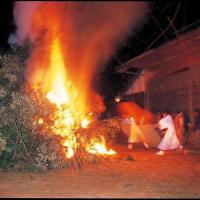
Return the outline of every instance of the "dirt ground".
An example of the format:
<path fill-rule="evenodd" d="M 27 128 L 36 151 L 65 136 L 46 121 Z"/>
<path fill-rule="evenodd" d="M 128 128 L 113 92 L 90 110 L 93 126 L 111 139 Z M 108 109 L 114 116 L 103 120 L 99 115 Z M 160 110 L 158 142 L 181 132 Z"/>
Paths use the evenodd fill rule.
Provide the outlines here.
<path fill-rule="evenodd" d="M 72 167 L 70 168 L 53 170 L 43 173 L 26 173 L 13 171 L 5 172 L 0 172 L 0 197 L 30 198 L 34 197 L 47 198 L 149 198 L 200 198 L 200 153 L 199 149 L 189 149 L 189 153 L 186 155 L 173 151 L 168 152 L 163 156 L 154 154 L 158 151 L 154 148 L 146 149 L 142 146 L 138 146 L 133 150 L 128 150 L 126 146 L 122 145 L 114 148 L 121 157 L 101 161 L 100 163 L 88 164 L 82 165 L 82 169 L 79 171 Z M 134 160 L 127 159 L 132 157 Z"/>

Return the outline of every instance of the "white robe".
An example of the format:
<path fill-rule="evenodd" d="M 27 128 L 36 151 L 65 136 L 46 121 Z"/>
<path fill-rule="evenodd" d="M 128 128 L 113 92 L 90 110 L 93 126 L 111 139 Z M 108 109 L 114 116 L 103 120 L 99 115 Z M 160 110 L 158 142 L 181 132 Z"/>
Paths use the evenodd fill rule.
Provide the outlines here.
<path fill-rule="evenodd" d="M 167 130 L 165 134 L 165 135 L 162 140 L 158 146 L 158 149 L 163 150 L 167 150 L 174 149 L 178 147 L 181 147 L 181 145 L 176 135 L 175 127 L 173 121 L 172 117 L 169 115 L 167 115 L 167 116 L 161 119 L 158 124 L 159 124 L 160 129 L 166 129 L 167 127 Z"/>

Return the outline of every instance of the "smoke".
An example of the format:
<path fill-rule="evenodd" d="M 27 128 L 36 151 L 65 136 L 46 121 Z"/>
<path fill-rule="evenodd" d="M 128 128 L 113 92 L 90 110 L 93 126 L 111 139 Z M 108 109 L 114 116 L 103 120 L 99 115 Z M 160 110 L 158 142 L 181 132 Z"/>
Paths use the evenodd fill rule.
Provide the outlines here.
<path fill-rule="evenodd" d="M 14 8 L 14 22 L 17 28 L 17 30 L 15 34 L 11 34 L 9 38 L 8 39 L 9 44 L 13 44 L 16 43 L 21 46 L 22 45 L 23 45 L 25 39 L 29 39 L 32 41 L 34 40 L 34 36 L 31 30 L 31 25 L 32 17 L 34 13 L 37 9 L 41 3 L 42 2 L 36 1 L 37 2 L 31 1 L 18 1 L 20 2 L 16 2 Z"/>
<path fill-rule="evenodd" d="M 14 13 L 15 21 L 17 28 L 16 33 L 10 36 L 10 41 L 16 41 L 18 45 L 23 45 L 27 40 L 35 43 L 35 46 L 28 61 L 27 72 L 27 81 L 32 82 L 37 80 L 36 79 L 38 68 L 42 71 L 41 74 L 48 68 L 48 62 L 49 46 L 54 37 L 59 38 L 63 56 L 69 76 L 79 89 L 85 90 L 86 95 L 89 90 L 92 90 L 92 84 L 97 74 L 102 70 L 106 63 L 119 47 L 122 42 L 126 40 L 128 36 L 138 29 L 142 27 L 142 24 L 149 10 L 149 4 L 146 2 L 139 2 L 135 1 L 131 2 L 80 2 L 24 2 L 15 2 Z M 36 81 L 43 81 L 44 77 L 39 80 Z"/>

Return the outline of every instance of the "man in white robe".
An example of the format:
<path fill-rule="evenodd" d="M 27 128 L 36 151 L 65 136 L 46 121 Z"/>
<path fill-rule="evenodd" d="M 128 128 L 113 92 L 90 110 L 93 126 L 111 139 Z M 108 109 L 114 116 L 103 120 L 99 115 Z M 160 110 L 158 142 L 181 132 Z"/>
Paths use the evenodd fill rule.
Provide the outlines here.
<path fill-rule="evenodd" d="M 179 149 L 181 151 L 183 147 L 180 143 L 180 142 L 177 136 L 176 135 L 175 127 L 171 115 L 168 114 L 168 112 L 163 112 L 163 117 L 159 122 L 158 124 L 160 129 L 167 129 L 165 135 L 158 146 L 158 150 L 159 149 L 161 150 L 156 154 L 158 155 L 162 155 L 164 154 L 164 150 Z"/>

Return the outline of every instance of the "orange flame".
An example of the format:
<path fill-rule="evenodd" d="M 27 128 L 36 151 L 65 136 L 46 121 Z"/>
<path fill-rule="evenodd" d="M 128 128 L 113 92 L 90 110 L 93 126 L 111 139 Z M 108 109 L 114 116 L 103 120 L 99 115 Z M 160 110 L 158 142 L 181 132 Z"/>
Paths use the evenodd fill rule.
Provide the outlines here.
<path fill-rule="evenodd" d="M 55 135 L 59 135 L 64 138 L 62 144 L 65 148 L 64 150 L 65 156 L 69 159 L 74 156 L 74 151 L 78 145 L 74 134 L 74 130 L 80 128 L 87 128 L 91 122 L 92 112 L 87 115 L 85 111 L 84 105 L 81 104 L 79 98 L 77 98 L 78 94 L 78 90 L 73 86 L 72 82 L 68 79 L 65 64 L 63 59 L 59 41 L 56 37 L 52 42 L 50 52 L 50 65 L 46 70 L 44 79 L 47 80 L 42 84 L 41 84 L 39 89 L 43 92 L 48 100 L 52 103 L 56 105 L 56 109 L 54 115 L 54 123 L 52 129 Z M 107 151 L 105 143 L 105 139 L 101 136 L 102 143 L 96 142 L 95 138 L 92 140 L 89 146 L 86 146 L 86 150 L 90 153 L 100 154 L 105 155 L 111 155 L 116 153 L 112 150 Z M 39 119 L 38 123 L 41 124 L 43 123 L 43 119 Z M 39 76 L 41 74 L 38 69 Z"/>
<path fill-rule="evenodd" d="M 75 137 L 73 133 L 74 129 L 80 126 L 81 122 L 84 118 L 82 117 L 81 113 L 76 113 L 75 110 L 76 110 L 74 102 L 75 103 L 78 92 L 76 88 L 72 85 L 71 81 L 67 79 L 67 74 L 64 61 L 62 57 L 59 40 L 55 38 L 52 43 L 51 48 L 50 65 L 46 74 L 46 79 L 48 76 L 48 84 L 45 84 L 45 88 L 42 88 L 43 91 L 47 91 L 46 97 L 50 102 L 55 104 L 57 108 L 54 114 L 54 119 L 55 121 L 53 127 L 52 127 L 55 134 L 62 136 L 64 139 L 63 146 L 67 147 L 67 151 L 65 151 L 66 158 L 71 158 L 74 154 L 74 150 L 77 146 Z"/>
<path fill-rule="evenodd" d="M 37 122 L 37 123 L 41 125 L 42 123 L 43 125 L 43 119 L 41 118 L 39 118 Z"/>
<path fill-rule="evenodd" d="M 49 80 L 49 84 L 47 90 L 49 91 L 47 95 L 45 96 L 53 103 L 54 103 L 59 106 L 62 104 L 68 103 L 69 99 L 69 95 L 67 93 L 67 84 L 70 85 L 70 82 L 66 82 L 68 81 L 66 79 L 66 73 L 65 66 L 62 57 L 62 55 L 60 50 L 59 41 L 56 39 L 55 38 L 52 44 L 52 49 L 50 63 L 51 63 L 50 67 L 48 71 L 49 72 L 48 76 Z"/>
<path fill-rule="evenodd" d="M 88 144 L 86 148 L 87 152 L 94 154 L 109 155 L 113 155 L 117 153 L 113 150 L 112 149 L 108 150 L 107 150 L 104 137 L 102 136 L 100 136 L 101 140 L 101 142 L 96 141 L 96 138 L 91 139 L 90 143 Z"/>

